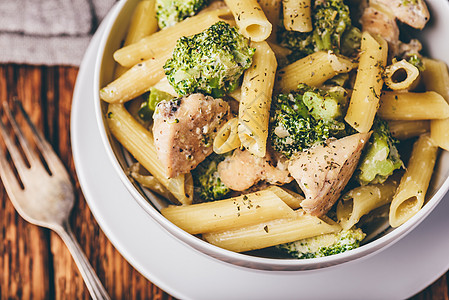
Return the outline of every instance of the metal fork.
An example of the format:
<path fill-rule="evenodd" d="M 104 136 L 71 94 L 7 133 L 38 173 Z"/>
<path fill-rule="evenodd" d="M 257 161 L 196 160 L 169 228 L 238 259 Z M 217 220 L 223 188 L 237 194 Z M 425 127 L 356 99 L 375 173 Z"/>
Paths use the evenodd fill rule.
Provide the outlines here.
<path fill-rule="evenodd" d="M 19 144 L 23 151 L 20 151 L 16 145 L 15 139 L 8 134 L 7 127 L 0 117 L 0 132 L 10 156 L 10 161 L 0 147 L 0 177 L 15 208 L 24 219 L 33 224 L 51 229 L 59 235 L 67 246 L 76 264 L 93 299 L 110 299 L 108 295 L 77 241 L 70 227 L 68 220 L 74 201 L 74 190 L 69 176 L 63 164 L 43 136 L 34 125 L 25 111 L 20 101 L 14 99 L 14 104 L 18 107 L 32 132 L 33 138 L 41 156 L 34 149 L 26 138 L 7 102 L 3 103 L 5 113 Z M 47 166 L 42 163 L 43 158 Z"/>

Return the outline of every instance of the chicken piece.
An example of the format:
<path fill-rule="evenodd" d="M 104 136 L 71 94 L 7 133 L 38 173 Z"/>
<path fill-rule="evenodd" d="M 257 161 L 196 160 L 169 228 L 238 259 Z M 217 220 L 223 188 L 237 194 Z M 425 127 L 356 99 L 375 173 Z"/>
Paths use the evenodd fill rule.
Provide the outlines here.
<path fill-rule="evenodd" d="M 156 108 L 154 115 L 153 135 L 158 157 L 166 172 L 166 175 L 171 178 L 183 173 L 187 173 L 193 169 L 207 157 L 213 150 L 212 144 L 217 131 L 221 125 L 225 123 L 229 112 L 229 105 L 221 99 L 217 99 L 201 94 L 193 94 L 189 96 L 168 101 L 161 101 Z"/>
<path fill-rule="evenodd" d="M 218 172 L 221 180 L 229 189 L 237 191 L 244 191 L 260 181 L 264 180 L 271 184 L 285 184 L 290 182 L 294 179 L 289 176 L 289 172 L 286 165 L 279 162 L 276 166 L 273 166 L 273 161 L 270 155 L 268 154 L 263 158 L 252 155 L 249 151 L 237 149 L 233 153 L 233 155 L 228 157 L 218 165 Z"/>
<path fill-rule="evenodd" d="M 389 8 L 396 17 L 402 22 L 414 28 L 419 29 L 423 29 L 430 17 L 429 12 L 424 0 L 371 0 L 370 3 L 382 5 Z"/>
<path fill-rule="evenodd" d="M 399 34 L 400 32 L 394 16 L 392 16 L 385 12 L 376 8 L 372 7 L 366 7 L 360 20 L 363 31 L 367 31 L 372 34 L 379 35 L 387 41 L 389 45 L 389 50 L 392 55 L 394 55 L 397 53 L 399 45 Z"/>
<path fill-rule="evenodd" d="M 318 145 L 304 152 L 297 153 L 289 162 L 288 169 L 299 185 L 305 194 L 305 198 L 301 203 L 302 208 L 307 212 L 315 216 L 322 216 L 332 207 L 337 200 L 341 192 L 348 182 L 357 166 L 362 151 L 370 136 L 370 133 L 359 133 L 340 139 L 331 141 L 324 145 Z"/>
<path fill-rule="evenodd" d="M 422 49 L 422 45 L 420 41 L 416 39 L 412 39 L 408 42 L 410 43 L 405 43 L 401 42 L 399 45 L 399 49 L 398 53 L 400 57 L 406 57 L 410 55 L 420 54 L 418 53 L 420 53 Z"/>

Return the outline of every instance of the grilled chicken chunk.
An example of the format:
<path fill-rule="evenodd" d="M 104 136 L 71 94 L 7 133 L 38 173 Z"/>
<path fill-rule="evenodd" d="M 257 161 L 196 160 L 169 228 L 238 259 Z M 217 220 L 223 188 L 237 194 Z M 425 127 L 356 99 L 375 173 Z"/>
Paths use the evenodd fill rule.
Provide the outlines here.
<path fill-rule="evenodd" d="M 337 200 L 341 192 L 348 182 L 356 167 L 362 151 L 369 138 L 370 133 L 359 133 L 340 139 L 331 141 L 324 145 L 318 145 L 306 151 L 298 153 L 290 160 L 288 167 L 292 177 L 296 180 L 306 196 L 301 205 L 304 210 L 314 216 L 322 216 L 332 207 Z"/>
<path fill-rule="evenodd" d="M 379 4 L 389 8 L 398 19 L 402 22 L 408 25 L 417 29 L 423 29 L 430 17 L 429 12 L 424 0 L 370 0 L 374 4 Z"/>
<path fill-rule="evenodd" d="M 363 31 L 367 31 L 372 34 L 379 35 L 387 41 L 389 45 L 389 50 L 393 55 L 397 53 L 399 42 L 399 30 L 398 26 L 396 22 L 395 16 L 392 16 L 385 12 L 373 7 L 366 7 L 360 20 Z"/>
<path fill-rule="evenodd" d="M 153 135 L 158 157 L 165 169 L 167 176 L 171 178 L 175 177 L 180 174 L 189 172 L 205 159 L 213 150 L 212 143 L 218 129 L 226 120 L 229 113 L 229 105 L 221 99 L 217 99 L 201 94 L 193 94 L 189 96 L 168 101 L 161 101 L 158 105 L 154 114 Z"/>
<path fill-rule="evenodd" d="M 244 191 L 260 181 L 264 180 L 265 181 L 272 184 L 285 184 L 290 182 L 294 179 L 289 176 L 289 172 L 286 165 L 278 162 L 275 168 L 273 165 L 273 158 L 268 154 L 263 158 L 252 155 L 249 151 L 237 149 L 233 152 L 233 155 L 228 157 L 218 165 L 218 171 L 221 181 L 229 188 L 236 191 Z"/>

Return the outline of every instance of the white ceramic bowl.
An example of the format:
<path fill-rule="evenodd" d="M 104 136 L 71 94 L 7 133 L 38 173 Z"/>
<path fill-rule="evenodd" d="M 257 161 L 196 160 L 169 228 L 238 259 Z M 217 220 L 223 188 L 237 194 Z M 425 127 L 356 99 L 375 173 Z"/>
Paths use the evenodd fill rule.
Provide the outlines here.
<path fill-rule="evenodd" d="M 321 258 L 308 259 L 304 260 L 290 259 L 268 258 L 233 252 L 214 246 L 182 230 L 163 217 L 158 210 L 164 203 L 158 196 L 141 188 L 127 177 L 125 172 L 130 162 L 129 155 L 111 135 L 105 121 L 105 113 L 106 105 L 99 97 L 99 90 L 112 80 L 115 63 L 113 59 L 113 52 L 119 48 L 125 34 L 134 8 L 139 0 L 120 1 L 112 11 L 101 40 L 95 68 L 94 97 L 97 119 L 104 145 L 109 156 L 111 162 L 122 181 L 133 197 L 151 217 L 171 234 L 181 241 L 189 245 L 195 249 L 216 259 L 236 265 L 256 269 L 273 271 L 286 270 L 312 270 L 336 265 L 369 256 L 387 248 L 403 237 L 419 224 L 434 208 L 443 197 L 449 188 L 449 153 L 444 151 L 439 155 L 434 174 L 426 198 L 426 204 L 415 216 L 396 229 L 389 229 L 376 239 L 354 250 L 344 253 Z M 424 31 L 416 33 L 425 46 L 425 50 L 430 57 L 436 58 L 446 61 L 449 65 L 449 42 L 448 38 L 449 22 L 449 2 L 445 0 L 426 0 L 431 12 L 431 20 Z"/>

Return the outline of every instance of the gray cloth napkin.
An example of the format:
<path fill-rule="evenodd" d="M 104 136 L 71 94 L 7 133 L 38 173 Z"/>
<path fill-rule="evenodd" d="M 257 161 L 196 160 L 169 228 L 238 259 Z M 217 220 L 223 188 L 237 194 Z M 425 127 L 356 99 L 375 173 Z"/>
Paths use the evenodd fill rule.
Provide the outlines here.
<path fill-rule="evenodd" d="M 82 58 L 90 40 L 98 25 L 117 0 L 0 0 L 0 63 L 11 63 L 41 65 L 67 65 L 78 66 L 81 62 Z"/>

